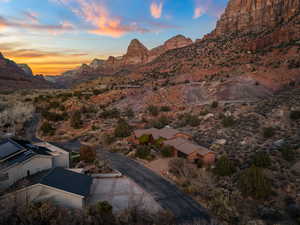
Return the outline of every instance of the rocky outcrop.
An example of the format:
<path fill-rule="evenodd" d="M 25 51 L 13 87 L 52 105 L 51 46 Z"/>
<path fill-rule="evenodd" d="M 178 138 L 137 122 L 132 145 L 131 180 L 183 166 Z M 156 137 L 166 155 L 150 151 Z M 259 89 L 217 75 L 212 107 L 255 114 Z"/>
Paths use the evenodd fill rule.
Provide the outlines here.
<path fill-rule="evenodd" d="M 19 67 L 24 71 L 26 75 L 31 76 L 33 76 L 33 73 L 30 67 L 26 64 L 18 64 Z"/>
<path fill-rule="evenodd" d="M 91 68 L 96 69 L 102 66 L 103 66 L 103 65 L 105 62 L 105 60 L 95 59 L 91 62 L 90 66 Z"/>
<path fill-rule="evenodd" d="M 139 40 L 135 39 L 133 40 L 132 40 L 128 47 L 127 52 L 122 58 L 122 63 L 123 65 L 142 64 L 146 63 L 148 60 L 149 52 L 148 50 Z"/>
<path fill-rule="evenodd" d="M 0 90 L 12 90 L 28 88 L 40 89 L 43 88 L 50 88 L 54 86 L 41 77 L 37 77 L 33 76 L 31 70 L 29 66 L 21 66 L 17 65 L 14 61 L 7 59 L 0 53 Z M 30 74 L 29 72 L 31 72 L 31 76 Z M 26 70 L 23 69 L 26 68 Z"/>
<path fill-rule="evenodd" d="M 148 62 L 150 62 L 169 50 L 180 48 L 193 44 L 193 42 L 190 38 L 186 38 L 186 37 L 182 35 L 178 35 L 174 37 L 173 37 L 165 42 L 164 44 L 155 48 L 153 48 L 150 52 Z"/>
<path fill-rule="evenodd" d="M 300 0 L 230 0 L 226 9 L 220 20 L 218 21 L 217 26 L 213 34 L 217 36 L 230 33 L 243 32 L 259 32 L 266 29 L 275 27 L 280 24 L 288 21 L 297 14 L 299 13 L 300 9 Z"/>

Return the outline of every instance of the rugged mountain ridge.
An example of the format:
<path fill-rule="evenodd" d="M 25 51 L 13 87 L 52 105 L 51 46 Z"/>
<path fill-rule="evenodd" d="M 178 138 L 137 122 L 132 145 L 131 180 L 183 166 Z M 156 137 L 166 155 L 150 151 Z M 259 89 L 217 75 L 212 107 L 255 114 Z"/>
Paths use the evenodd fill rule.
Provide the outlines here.
<path fill-rule="evenodd" d="M 31 88 L 35 89 L 50 88 L 54 87 L 54 85 L 46 81 L 43 77 L 39 76 L 33 76 L 30 67 L 27 65 L 22 64 L 18 65 L 14 61 L 7 59 L 0 53 L 0 89 L 3 91 L 7 91 L 14 90 L 22 88 L 23 89 Z"/>
<path fill-rule="evenodd" d="M 122 56 L 117 57 L 111 56 L 106 60 L 95 59 L 88 65 L 84 64 L 77 68 L 73 70 L 67 71 L 62 74 L 62 76 L 58 76 L 55 81 L 67 87 L 75 84 L 94 79 L 100 76 L 105 75 L 110 75 L 124 69 L 136 68 L 137 67 L 148 63 L 154 60 L 161 55 L 170 50 L 184 47 L 193 44 L 192 40 L 182 35 L 178 35 L 168 40 L 162 45 L 150 50 L 145 47 L 138 39 L 134 39 L 129 43 L 126 54 Z"/>
<path fill-rule="evenodd" d="M 300 0 L 230 0 L 226 9 L 220 20 L 218 21 L 217 26 L 213 34 L 217 36 L 226 34 L 230 33 L 243 32 L 260 32 L 267 29 L 273 28 L 283 23 L 289 21 L 293 17 L 299 13 L 300 7 Z"/>

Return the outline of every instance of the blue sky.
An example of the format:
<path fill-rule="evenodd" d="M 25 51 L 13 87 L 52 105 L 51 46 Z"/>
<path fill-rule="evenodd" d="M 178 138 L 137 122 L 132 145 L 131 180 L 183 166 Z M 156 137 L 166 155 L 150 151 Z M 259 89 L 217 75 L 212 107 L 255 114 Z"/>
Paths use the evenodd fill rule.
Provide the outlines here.
<path fill-rule="evenodd" d="M 168 39 L 178 34 L 182 34 L 193 39 L 200 38 L 214 29 L 216 21 L 224 9 L 228 0 L 0 0 L 0 52 L 19 63 L 28 63 L 33 69 L 35 73 L 56 74 L 75 67 L 82 63 L 86 63 L 96 57 L 106 59 L 110 54 L 115 56 L 124 54 L 129 43 L 134 38 L 138 38 L 146 47 L 151 48 L 158 46 Z"/>

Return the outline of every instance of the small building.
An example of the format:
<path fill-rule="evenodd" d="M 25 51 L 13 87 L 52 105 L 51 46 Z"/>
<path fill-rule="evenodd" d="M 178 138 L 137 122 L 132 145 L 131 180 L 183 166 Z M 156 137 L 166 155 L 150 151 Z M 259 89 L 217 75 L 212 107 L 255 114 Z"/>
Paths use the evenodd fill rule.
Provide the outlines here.
<path fill-rule="evenodd" d="M 8 200 L 12 198 L 19 204 L 23 204 L 29 202 L 50 201 L 55 204 L 65 207 L 77 209 L 83 209 L 87 205 L 87 201 L 90 193 L 92 182 L 92 177 L 79 173 L 62 168 L 54 168 L 48 172 L 37 181 L 33 181 L 35 176 L 27 179 L 31 181 L 29 186 L 23 188 L 6 195 L 2 197 L 2 201 Z"/>
<path fill-rule="evenodd" d="M 166 126 L 168 127 L 166 127 L 162 129 L 158 129 L 154 128 L 146 129 L 135 130 L 134 133 L 133 141 L 134 143 L 138 143 L 139 141 L 138 139 L 144 135 L 151 135 L 151 137 L 155 140 L 159 139 L 160 138 L 167 140 L 170 140 L 181 137 L 181 138 L 190 139 L 191 137 L 191 136 L 173 128 Z"/>
<path fill-rule="evenodd" d="M 6 139 L 0 142 L 0 190 L 3 190 L 14 184 L 14 183 L 23 178 L 37 173 L 43 171 L 51 169 L 57 167 L 62 167 L 69 168 L 69 153 L 65 151 L 47 143 L 39 143 L 38 145 L 34 145 L 27 141 L 18 140 L 12 139 Z"/>
<path fill-rule="evenodd" d="M 176 139 L 168 140 L 164 141 L 163 144 L 167 146 L 171 146 L 173 148 L 175 157 L 180 157 L 189 159 L 191 161 L 196 162 L 200 160 L 205 164 L 213 164 L 215 161 L 215 153 L 212 151 L 202 146 L 196 144 L 186 139 L 182 138 L 174 138 Z"/>

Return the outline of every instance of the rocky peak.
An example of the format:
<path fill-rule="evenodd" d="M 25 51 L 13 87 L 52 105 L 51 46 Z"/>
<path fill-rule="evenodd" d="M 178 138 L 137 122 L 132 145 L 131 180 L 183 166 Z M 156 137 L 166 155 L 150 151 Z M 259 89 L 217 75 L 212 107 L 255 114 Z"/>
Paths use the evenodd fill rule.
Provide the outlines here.
<path fill-rule="evenodd" d="M 27 76 L 33 76 L 33 73 L 30 67 L 26 64 L 17 64 L 19 68 L 20 68 L 24 71 Z"/>
<path fill-rule="evenodd" d="M 190 38 L 186 38 L 186 37 L 182 35 L 178 35 L 174 37 L 173 37 L 165 42 L 164 45 L 164 47 L 168 50 L 179 48 L 180 48 L 184 47 L 193 43 L 193 42 Z"/>
<path fill-rule="evenodd" d="M 103 65 L 105 62 L 105 60 L 95 59 L 90 63 L 90 67 L 94 69 L 96 69 Z"/>
<path fill-rule="evenodd" d="M 4 59 L 4 57 L 2 53 L 0 51 L 0 59 Z"/>
<path fill-rule="evenodd" d="M 213 34 L 217 36 L 230 33 L 243 32 L 257 32 L 262 31 L 268 28 L 271 28 L 283 22 L 287 21 L 300 12 L 300 0 L 230 0 L 226 9 L 224 13 L 221 17 Z"/>
<path fill-rule="evenodd" d="M 149 51 L 148 50 L 139 40 L 135 39 L 133 39 L 129 45 L 127 51 L 126 56 L 125 54 L 123 58 L 124 60 L 124 64 L 128 65 L 129 64 L 138 64 L 147 62 L 148 58 Z"/>

